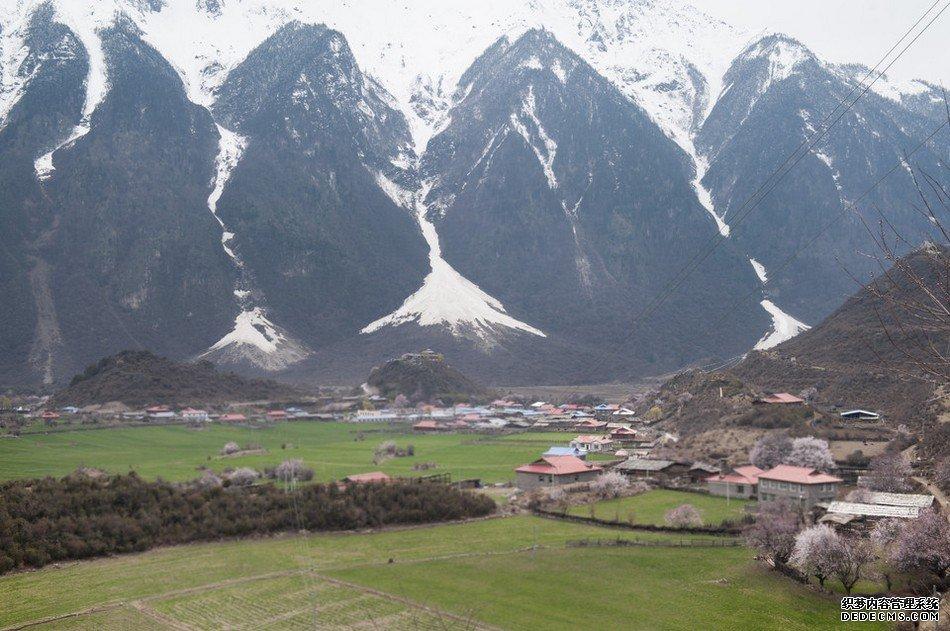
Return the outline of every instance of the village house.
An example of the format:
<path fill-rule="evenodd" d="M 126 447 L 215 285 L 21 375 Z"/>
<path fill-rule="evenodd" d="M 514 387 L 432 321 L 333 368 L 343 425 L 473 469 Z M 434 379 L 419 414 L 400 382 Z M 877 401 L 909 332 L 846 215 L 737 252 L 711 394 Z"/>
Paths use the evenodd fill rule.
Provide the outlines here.
<path fill-rule="evenodd" d="M 283 410 L 271 410 L 266 413 L 267 420 L 283 420 L 287 418 L 287 413 Z"/>
<path fill-rule="evenodd" d="M 393 421 L 399 419 L 401 415 L 395 411 L 387 409 L 380 410 L 358 410 L 352 420 L 356 422 L 372 422 Z"/>
<path fill-rule="evenodd" d="M 804 400 L 788 393 L 783 392 L 767 395 L 755 400 L 753 403 L 779 405 L 800 405 L 804 404 Z"/>
<path fill-rule="evenodd" d="M 829 502 L 835 499 L 843 479 L 809 468 L 786 465 L 779 465 L 758 475 L 758 499 L 765 502 L 787 500 L 805 509 L 811 509 L 817 502 Z"/>
<path fill-rule="evenodd" d="M 433 420 L 423 420 L 414 424 L 411 428 L 415 431 L 425 432 L 440 431 L 444 428 L 435 421 Z"/>
<path fill-rule="evenodd" d="M 219 417 L 218 421 L 225 422 L 241 422 L 246 421 L 246 417 L 244 414 L 236 413 L 228 413 Z"/>
<path fill-rule="evenodd" d="M 689 463 L 658 459 L 650 459 L 633 457 L 615 466 L 615 470 L 619 471 L 630 477 L 654 479 L 672 479 L 686 476 L 689 469 Z"/>
<path fill-rule="evenodd" d="M 714 475 L 705 479 L 707 489 L 711 495 L 727 497 L 750 498 L 757 496 L 759 477 L 764 471 L 753 465 L 744 466 L 736 467 L 727 472 Z"/>
<path fill-rule="evenodd" d="M 637 431 L 629 427 L 623 426 L 611 430 L 610 434 L 610 438 L 620 443 L 625 444 L 636 442 L 637 436 L 638 435 Z"/>
<path fill-rule="evenodd" d="M 826 513 L 818 520 L 822 523 L 828 523 L 840 526 L 847 525 L 854 526 L 858 523 L 872 521 L 884 518 L 916 519 L 919 515 L 921 510 L 932 506 L 934 499 L 933 495 L 877 492 L 864 492 L 860 498 L 855 501 L 832 501 L 829 505 Z"/>
<path fill-rule="evenodd" d="M 697 461 L 692 464 L 688 471 L 689 480 L 691 484 L 704 484 L 707 477 L 720 473 L 720 467 L 701 461 Z"/>
<path fill-rule="evenodd" d="M 605 430 L 608 424 L 604 421 L 599 421 L 592 418 L 586 418 L 575 423 L 574 428 L 580 431 L 592 431 Z"/>
<path fill-rule="evenodd" d="M 181 411 L 181 416 L 184 420 L 194 422 L 203 422 L 209 420 L 209 415 L 206 410 L 189 408 L 186 408 Z"/>
<path fill-rule="evenodd" d="M 524 490 L 530 490 L 535 488 L 568 484 L 591 481 L 600 475 L 602 468 L 596 465 L 590 464 L 574 456 L 546 456 L 516 469 L 516 486 Z"/>
<path fill-rule="evenodd" d="M 845 411 L 840 413 L 840 418 L 847 420 L 870 421 L 875 421 L 880 420 L 880 414 L 875 412 L 859 409 L 855 409 L 853 410 Z"/>
<path fill-rule="evenodd" d="M 570 446 L 579 449 L 581 449 L 589 453 L 594 452 L 610 452 L 617 449 L 617 443 L 608 436 L 600 435 L 581 435 L 570 441 Z"/>
<path fill-rule="evenodd" d="M 587 456 L 587 451 L 578 447 L 568 446 L 551 446 L 547 451 L 542 454 L 542 457 L 551 456 L 573 456 L 585 461 Z"/>

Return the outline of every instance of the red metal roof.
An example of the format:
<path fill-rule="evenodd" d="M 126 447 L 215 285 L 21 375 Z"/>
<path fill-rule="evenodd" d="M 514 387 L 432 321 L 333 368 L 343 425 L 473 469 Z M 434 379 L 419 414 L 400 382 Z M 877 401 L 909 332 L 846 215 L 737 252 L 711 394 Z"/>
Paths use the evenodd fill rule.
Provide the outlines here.
<path fill-rule="evenodd" d="M 843 480 L 825 473 L 819 472 L 811 468 L 791 466 L 792 465 L 779 465 L 769 470 L 759 474 L 759 479 L 765 479 L 802 484 L 835 483 L 841 483 Z"/>
<path fill-rule="evenodd" d="M 589 464 L 574 456 L 545 456 L 527 465 L 517 468 L 515 472 L 557 475 L 566 475 L 592 471 L 602 471 L 601 467 Z"/>
<path fill-rule="evenodd" d="M 759 477 L 763 472 L 763 470 L 753 465 L 736 467 L 733 471 L 725 475 L 719 474 L 707 478 L 707 481 L 718 482 L 727 482 L 737 484 L 748 484 L 753 485 L 757 483 Z"/>
<path fill-rule="evenodd" d="M 606 436 L 598 435 L 579 435 L 572 442 L 590 443 L 601 442 L 612 442 L 610 438 Z"/>
<path fill-rule="evenodd" d="M 805 400 L 787 393 L 776 393 L 762 398 L 761 401 L 766 403 L 785 404 L 792 404 L 803 403 Z"/>

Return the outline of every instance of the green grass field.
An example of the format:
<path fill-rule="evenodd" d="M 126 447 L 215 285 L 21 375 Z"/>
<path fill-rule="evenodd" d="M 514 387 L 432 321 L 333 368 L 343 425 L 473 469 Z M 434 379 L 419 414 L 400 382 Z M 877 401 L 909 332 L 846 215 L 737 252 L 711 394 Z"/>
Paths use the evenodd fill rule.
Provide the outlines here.
<path fill-rule="evenodd" d="M 581 625 L 590 628 L 677 629 L 807 629 L 836 627 L 838 600 L 818 594 L 756 564 L 746 548 L 670 547 L 570 548 L 565 543 L 579 538 L 669 540 L 671 536 L 657 533 L 629 533 L 558 521 L 521 516 L 458 524 L 369 533 L 296 536 L 172 547 L 133 555 L 75 563 L 0 577 L 0 629 L 66 615 L 39 627 L 43 629 L 264 628 L 477 628 L 481 627 L 571 629 Z"/>
<path fill-rule="evenodd" d="M 277 423 L 261 429 L 234 427 L 215 424 L 199 429 L 180 426 L 117 428 L 26 434 L 19 438 L 0 437 L 0 479 L 66 475 L 81 465 L 96 467 L 112 472 L 126 472 L 133 469 L 144 477 L 180 481 L 198 477 L 200 465 L 219 471 L 227 467 L 247 466 L 259 469 L 277 464 L 288 458 L 299 458 L 315 470 L 317 481 L 339 479 L 351 474 L 378 470 L 397 475 L 417 475 L 449 472 L 453 479 L 480 478 L 488 483 L 514 479 L 514 468 L 535 459 L 551 444 L 565 444 L 571 436 L 563 433 L 517 434 L 503 437 L 466 434 L 428 435 L 411 433 L 407 428 L 375 424 L 356 424 L 294 421 Z M 393 440 L 401 447 L 413 444 L 416 456 L 390 459 L 378 465 L 373 465 L 373 449 L 385 440 Z M 229 441 L 259 444 L 267 450 L 266 454 L 221 458 L 218 451 Z M 435 463 L 437 468 L 422 472 L 412 472 L 415 463 Z M 361 431 L 365 439 L 356 440 Z"/>
<path fill-rule="evenodd" d="M 653 525 L 665 525 L 665 512 L 683 504 L 690 504 L 697 508 L 702 516 L 704 525 L 715 526 L 726 520 L 738 520 L 745 515 L 746 500 L 728 499 L 704 494 L 662 489 L 656 489 L 634 496 L 600 501 L 593 504 L 594 516 L 601 519 L 629 522 L 632 515 L 634 523 Z M 569 514 L 587 517 L 591 515 L 591 504 L 570 506 Z"/>

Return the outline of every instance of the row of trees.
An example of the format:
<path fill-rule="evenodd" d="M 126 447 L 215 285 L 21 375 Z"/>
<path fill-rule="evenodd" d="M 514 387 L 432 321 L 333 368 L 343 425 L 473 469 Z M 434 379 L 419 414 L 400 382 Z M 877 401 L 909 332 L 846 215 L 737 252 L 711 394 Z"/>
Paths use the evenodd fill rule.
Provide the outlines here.
<path fill-rule="evenodd" d="M 482 516 L 492 513 L 495 505 L 490 498 L 457 490 L 449 485 L 420 482 L 357 485 L 315 484 L 303 486 L 292 492 L 270 483 L 250 486 L 223 486 L 203 483 L 173 484 L 161 481 L 149 482 L 133 474 L 112 476 L 71 475 L 66 478 L 12 481 L 0 484 L 0 572 L 29 567 L 40 567 L 52 562 L 144 550 L 156 546 L 305 529 L 312 531 L 357 529 L 395 524 L 414 524 Z"/>
<path fill-rule="evenodd" d="M 827 442 L 811 436 L 801 437 L 793 439 L 783 433 L 771 433 L 758 440 L 750 452 L 750 463 L 762 469 L 767 470 L 781 464 L 797 466 L 810 468 L 825 472 L 832 471 L 835 467 L 834 459 Z"/>
<path fill-rule="evenodd" d="M 794 567 L 807 577 L 814 577 L 823 586 L 828 578 L 837 578 L 848 593 L 861 577 L 884 581 L 890 591 L 897 577 L 902 577 L 908 588 L 923 593 L 946 587 L 950 570 L 950 521 L 932 509 L 924 510 L 916 520 L 887 519 L 878 522 L 867 538 L 856 534 L 840 534 L 824 524 L 804 528 L 801 516 L 787 504 L 772 502 L 761 506 L 752 525 L 746 531 L 747 542 L 776 565 Z"/>

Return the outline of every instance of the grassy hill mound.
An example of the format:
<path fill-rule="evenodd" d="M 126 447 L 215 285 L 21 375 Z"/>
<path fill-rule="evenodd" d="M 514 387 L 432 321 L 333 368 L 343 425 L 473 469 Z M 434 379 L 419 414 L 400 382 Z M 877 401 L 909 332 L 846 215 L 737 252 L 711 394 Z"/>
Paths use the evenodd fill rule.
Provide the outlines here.
<path fill-rule="evenodd" d="M 366 383 L 368 388 L 384 396 L 392 398 L 401 394 L 413 402 L 441 399 L 445 402 L 484 398 L 490 393 L 481 385 L 446 363 L 442 355 L 431 351 L 425 351 L 420 353 L 407 353 L 372 370 Z"/>
<path fill-rule="evenodd" d="M 859 408 L 883 412 L 887 426 L 908 425 L 922 438 L 921 450 L 931 456 L 933 436 L 942 435 L 937 419 L 942 412 L 935 396 L 937 380 L 919 365 L 928 359 L 923 349 L 950 347 L 950 329 L 925 313 L 919 305 L 927 303 L 926 292 L 947 296 L 946 260 L 948 249 L 930 246 L 908 255 L 872 284 L 861 289 L 819 325 L 772 349 L 750 352 L 735 368 L 713 372 L 691 371 L 679 374 L 662 386 L 656 397 L 643 406 L 669 428 L 687 435 L 718 429 L 749 428 L 755 430 L 785 429 L 813 433 L 823 414 L 829 421 L 837 417 L 837 410 Z M 809 408 L 785 408 L 781 406 L 753 406 L 753 399 L 770 392 L 787 392 L 806 398 L 814 405 Z"/>
<path fill-rule="evenodd" d="M 172 405 L 240 401 L 288 399 L 300 397 L 301 393 L 292 387 L 269 380 L 250 379 L 228 372 L 219 372 L 212 363 L 204 361 L 193 363 L 176 362 L 145 351 L 125 351 L 104 358 L 73 378 L 69 386 L 54 395 L 53 402 L 56 406 L 69 405 L 81 406 L 118 401 L 133 406 L 158 403 Z"/>

